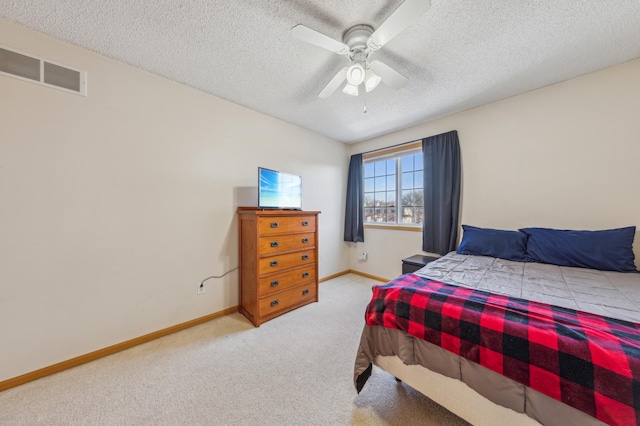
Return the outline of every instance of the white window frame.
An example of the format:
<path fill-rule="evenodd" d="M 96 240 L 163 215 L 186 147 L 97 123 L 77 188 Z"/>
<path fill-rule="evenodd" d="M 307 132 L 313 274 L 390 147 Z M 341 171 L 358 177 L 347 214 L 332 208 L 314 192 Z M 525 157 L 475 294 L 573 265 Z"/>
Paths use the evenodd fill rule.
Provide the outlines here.
<path fill-rule="evenodd" d="M 423 223 L 401 223 L 402 211 L 402 173 L 400 165 L 401 163 L 400 158 L 404 156 L 416 154 L 422 152 L 422 141 L 417 141 L 390 148 L 363 154 L 363 168 L 366 163 L 395 158 L 397 162 L 396 171 L 396 222 L 364 222 L 364 227 L 369 228 L 392 229 L 412 231 L 422 231 Z M 365 184 L 363 175 L 363 185 Z"/>

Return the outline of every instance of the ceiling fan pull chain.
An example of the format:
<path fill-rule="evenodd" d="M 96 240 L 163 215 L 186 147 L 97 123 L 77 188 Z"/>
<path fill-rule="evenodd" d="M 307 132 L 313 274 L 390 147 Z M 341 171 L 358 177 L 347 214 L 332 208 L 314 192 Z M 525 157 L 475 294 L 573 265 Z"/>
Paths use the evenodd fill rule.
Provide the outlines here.
<path fill-rule="evenodd" d="M 366 96 L 366 90 L 364 90 L 363 93 L 363 102 L 364 104 L 363 113 L 367 114 L 365 113 L 367 113 Z"/>

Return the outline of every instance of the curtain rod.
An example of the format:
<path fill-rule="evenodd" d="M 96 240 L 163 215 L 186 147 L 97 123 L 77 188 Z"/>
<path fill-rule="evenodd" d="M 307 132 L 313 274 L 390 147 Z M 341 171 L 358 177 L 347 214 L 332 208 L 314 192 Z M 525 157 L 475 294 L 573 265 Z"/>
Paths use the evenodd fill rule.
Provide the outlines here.
<path fill-rule="evenodd" d="M 372 153 L 379 151 L 382 151 L 399 147 L 406 145 L 407 145 L 418 142 L 424 140 L 422 139 L 417 139 L 412 141 L 400 143 L 395 145 L 385 147 L 363 152 L 360 154 L 364 155 Z"/>
<path fill-rule="evenodd" d="M 384 150 L 391 149 L 405 145 L 422 141 L 429 137 L 424 137 L 426 138 L 422 138 L 411 141 L 398 144 L 382 148 L 380 148 L 360 153 L 364 155 Z M 457 132 L 457 130 L 451 130 L 451 131 L 443 133 L 442 134 L 454 132 Z"/>

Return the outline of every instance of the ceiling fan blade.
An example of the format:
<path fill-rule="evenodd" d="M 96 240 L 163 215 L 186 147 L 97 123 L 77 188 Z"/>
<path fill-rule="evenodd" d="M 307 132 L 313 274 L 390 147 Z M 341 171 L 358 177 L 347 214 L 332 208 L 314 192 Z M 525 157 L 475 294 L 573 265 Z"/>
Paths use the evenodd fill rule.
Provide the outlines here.
<path fill-rule="evenodd" d="M 350 51 L 349 47 L 343 43 L 333 39 L 319 32 L 301 24 L 294 26 L 291 31 L 293 36 L 298 39 L 338 54 L 345 55 Z"/>
<path fill-rule="evenodd" d="M 405 0 L 405 2 L 398 7 L 380 26 L 370 37 L 367 43 L 368 47 L 373 50 L 377 50 L 386 44 L 408 26 L 418 20 L 422 15 L 428 11 L 431 5 L 429 0 Z"/>
<path fill-rule="evenodd" d="M 328 98 L 346 79 L 348 67 L 344 67 L 339 71 L 325 87 L 318 96 L 321 98 Z"/>
<path fill-rule="evenodd" d="M 403 87 L 408 83 L 408 79 L 397 71 L 385 64 L 377 60 L 375 60 L 370 63 L 371 68 L 375 74 L 379 75 L 384 83 L 397 90 Z"/>

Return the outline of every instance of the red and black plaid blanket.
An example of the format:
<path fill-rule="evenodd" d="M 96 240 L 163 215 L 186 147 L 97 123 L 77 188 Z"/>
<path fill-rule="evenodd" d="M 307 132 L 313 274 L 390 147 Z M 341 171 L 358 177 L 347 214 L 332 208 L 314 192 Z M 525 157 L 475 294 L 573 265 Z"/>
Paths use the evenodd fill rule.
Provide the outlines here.
<path fill-rule="evenodd" d="M 365 319 L 368 326 L 382 326 L 402 330 L 413 336 L 430 342 L 587 413 L 605 423 L 617 425 L 640 425 L 640 324 L 613 319 L 598 315 L 447 284 L 409 274 L 401 276 L 386 284 L 373 287 L 373 296 L 367 308 Z"/>

